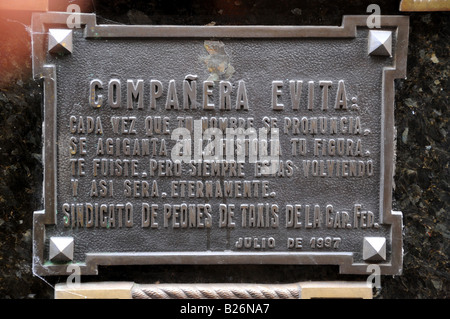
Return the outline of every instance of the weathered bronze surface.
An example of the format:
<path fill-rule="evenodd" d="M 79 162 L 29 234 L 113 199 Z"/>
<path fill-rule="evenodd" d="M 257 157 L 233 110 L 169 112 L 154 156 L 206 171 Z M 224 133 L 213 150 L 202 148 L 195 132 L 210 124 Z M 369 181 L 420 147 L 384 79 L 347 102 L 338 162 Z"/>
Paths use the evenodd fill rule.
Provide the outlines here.
<path fill-rule="evenodd" d="M 341 27 L 247 26 L 243 27 L 187 26 L 135 26 L 97 25 L 93 14 L 80 14 L 80 28 L 67 29 L 68 13 L 34 14 L 33 21 L 33 73 L 44 80 L 44 183 L 45 209 L 34 214 L 34 271 L 41 275 L 66 274 L 68 265 L 77 264 L 83 274 L 96 274 L 98 265 L 169 264 L 339 264 L 341 273 L 366 274 L 369 265 L 376 263 L 384 274 L 400 274 L 402 267 L 402 213 L 392 211 L 392 184 L 394 164 L 394 79 L 405 77 L 408 34 L 408 17 L 382 16 L 380 29 L 367 28 L 367 16 L 345 16 Z M 218 156 L 219 146 L 209 155 L 209 147 L 238 127 L 257 139 L 257 156 L 240 158 L 238 151 L 242 145 L 234 143 L 234 157 Z M 179 141 L 189 142 L 193 152 L 186 157 L 187 146 Z M 174 151 L 177 145 L 183 145 L 184 157 Z M 198 154 L 196 144 L 200 137 L 204 140 Z"/>

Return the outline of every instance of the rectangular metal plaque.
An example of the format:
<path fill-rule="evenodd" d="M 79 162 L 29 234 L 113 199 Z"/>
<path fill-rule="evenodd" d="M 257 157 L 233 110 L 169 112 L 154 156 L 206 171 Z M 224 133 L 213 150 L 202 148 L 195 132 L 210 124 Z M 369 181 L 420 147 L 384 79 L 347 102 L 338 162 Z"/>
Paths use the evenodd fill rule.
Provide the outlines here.
<path fill-rule="evenodd" d="M 381 16 L 381 28 L 371 29 L 366 26 L 367 16 L 345 16 L 342 26 L 153 26 L 97 25 L 94 14 L 43 13 L 33 15 L 33 70 L 35 77 L 44 79 L 44 209 L 34 213 L 33 268 L 38 275 L 65 275 L 69 265 L 79 265 L 82 274 L 96 274 L 98 265 L 171 264 L 339 264 L 341 273 L 366 274 L 370 264 L 377 264 L 383 274 L 400 274 L 402 266 L 402 215 L 391 208 L 394 165 L 394 79 L 405 76 L 409 19 L 402 16 Z"/>

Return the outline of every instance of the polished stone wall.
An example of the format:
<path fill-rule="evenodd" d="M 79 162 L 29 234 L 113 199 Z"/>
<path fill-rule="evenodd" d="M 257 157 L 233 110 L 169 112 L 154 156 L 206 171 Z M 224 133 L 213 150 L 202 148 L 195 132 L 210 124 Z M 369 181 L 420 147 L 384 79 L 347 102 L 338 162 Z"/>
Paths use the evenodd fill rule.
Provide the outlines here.
<path fill-rule="evenodd" d="M 404 232 L 404 267 L 402 276 L 383 276 L 381 280 L 382 289 L 376 292 L 376 298 L 449 298 L 449 209 L 449 113 L 448 109 L 450 33 L 450 14 L 443 12 L 407 13 L 398 11 L 399 1 L 377 1 L 382 14 L 400 14 L 410 16 L 410 32 L 407 79 L 396 80 L 395 119 L 397 130 L 397 149 L 393 208 L 403 212 Z M 0 298 L 52 298 L 54 284 L 65 281 L 66 277 L 47 277 L 43 279 L 33 276 L 31 267 L 32 223 L 33 210 L 42 209 L 42 149 L 41 82 L 31 79 L 29 13 L 0 12 Z M 340 25 L 344 14 L 366 14 L 366 8 L 372 1 L 325 0 L 313 1 L 222 0 L 158 1 L 96 0 L 82 6 L 86 12 L 97 12 L 99 23 L 143 24 L 236 25 Z M 215 266 L 168 266 L 100 267 L 100 276 L 85 278 L 81 281 L 126 280 L 141 283 L 205 283 L 209 282 L 240 283 L 286 283 L 309 280 L 366 280 L 366 276 L 339 275 L 337 267 L 327 266 L 219 265 Z M 52 10 L 64 10 L 64 6 L 50 1 Z"/>

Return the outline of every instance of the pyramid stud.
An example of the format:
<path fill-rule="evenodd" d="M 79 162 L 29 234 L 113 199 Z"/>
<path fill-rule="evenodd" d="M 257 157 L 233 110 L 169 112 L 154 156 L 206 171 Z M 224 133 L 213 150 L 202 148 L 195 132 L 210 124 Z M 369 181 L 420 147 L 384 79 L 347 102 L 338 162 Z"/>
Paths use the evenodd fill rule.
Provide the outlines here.
<path fill-rule="evenodd" d="M 364 238 L 363 247 L 363 259 L 366 261 L 382 261 L 386 260 L 386 239 L 383 237 L 366 237 Z"/>
<path fill-rule="evenodd" d="M 373 56 L 377 55 L 378 56 L 392 56 L 392 31 L 383 31 L 369 30 L 369 41 L 368 54 Z"/>
<path fill-rule="evenodd" d="M 50 246 L 49 259 L 53 262 L 67 262 L 73 260 L 74 250 L 74 241 L 73 237 L 50 237 Z"/>
<path fill-rule="evenodd" d="M 48 49 L 50 53 L 63 54 L 68 54 L 72 53 L 73 48 L 72 37 L 72 30 L 68 29 L 49 29 L 48 38 Z"/>

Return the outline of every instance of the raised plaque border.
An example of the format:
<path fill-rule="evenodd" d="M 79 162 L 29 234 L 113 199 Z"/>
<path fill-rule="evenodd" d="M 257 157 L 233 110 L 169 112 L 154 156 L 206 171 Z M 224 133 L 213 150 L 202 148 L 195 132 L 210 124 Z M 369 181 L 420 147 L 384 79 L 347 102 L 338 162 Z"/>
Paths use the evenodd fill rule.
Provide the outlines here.
<path fill-rule="evenodd" d="M 68 28 L 67 22 L 73 20 L 75 13 L 58 12 L 32 13 L 32 62 L 34 79 L 43 79 L 43 97 L 44 119 L 43 123 L 44 209 L 33 213 L 33 273 L 37 275 L 67 275 L 67 264 L 58 265 L 46 262 L 44 257 L 45 239 L 45 225 L 55 224 L 57 183 L 56 174 L 56 123 L 57 93 L 56 65 L 46 64 L 46 39 L 49 26 L 54 27 Z M 97 25 L 95 14 L 78 13 L 77 18 L 84 30 L 84 38 L 130 38 L 286 38 L 355 38 L 358 26 L 367 27 L 368 16 L 344 16 L 342 26 L 195 26 L 161 25 Z M 383 67 L 382 91 L 381 146 L 380 203 L 380 222 L 391 225 L 390 235 L 392 251 L 390 261 L 378 264 L 382 275 L 401 275 L 403 259 L 402 234 L 403 225 L 401 212 L 392 210 L 392 196 L 395 161 L 394 96 L 394 78 L 406 78 L 406 67 L 409 27 L 409 16 L 380 16 L 380 27 L 396 27 L 396 48 L 392 67 Z M 353 252 L 332 253 L 328 252 L 264 252 L 246 253 L 225 251 L 217 252 L 88 253 L 84 263 L 77 263 L 83 275 L 97 275 L 99 265 L 209 264 L 258 264 L 339 265 L 340 274 L 368 274 L 368 263 L 353 263 Z"/>

